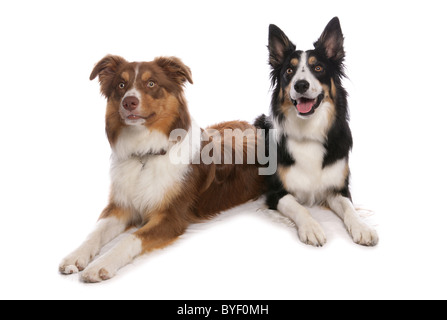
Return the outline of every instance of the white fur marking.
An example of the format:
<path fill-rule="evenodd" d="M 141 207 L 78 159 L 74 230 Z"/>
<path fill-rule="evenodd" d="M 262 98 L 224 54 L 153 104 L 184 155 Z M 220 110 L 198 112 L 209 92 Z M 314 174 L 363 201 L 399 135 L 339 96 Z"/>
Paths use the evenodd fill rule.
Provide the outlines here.
<path fill-rule="evenodd" d="M 119 109 L 119 114 L 120 112 L 121 117 L 128 126 L 138 126 L 143 125 L 146 121 L 146 119 L 127 119 L 127 115 L 128 116 L 130 112 L 124 109 L 123 104 L 124 99 L 128 97 L 133 96 L 137 98 L 141 103 L 142 100 L 141 93 L 133 87 L 131 89 L 126 92 L 121 101 Z M 141 105 L 136 108 L 134 112 L 138 114 L 142 113 L 140 111 Z"/>
<path fill-rule="evenodd" d="M 279 201 L 278 206 L 278 211 L 287 217 L 294 221 L 298 229 L 299 239 L 304 243 L 315 246 L 323 246 L 326 242 L 326 238 L 323 230 L 316 220 L 312 218 L 310 214 L 306 208 L 299 204 L 293 196 L 289 194 L 285 196 Z"/>
<path fill-rule="evenodd" d="M 124 160 L 129 158 L 133 155 L 144 155 L 153 152 L 159 152 L 163 150 L 167 151 L 170 145 L 168 138 L 165 134 L 157 130 L 150 130 L 144 126 L 125 126 L 122 130 L 113 148 L 114 155 L 120 160 Z"/>
<path fill-rule="evenodd" d="M 138 79 L 140 68 L 141 63 L 137 63 L 135 70 L 135 83 Z"/>
<path fill-rule="evenodd" d="M 346 179 L 345 173 L 347 163 L 347 159 L 341 159 L 330 165 L 323 168 L 322 166 L 325 153 L 325 148 L 321 143 L 314 141 L 303 141 L 299 142 L 292 139 L 288 139 L 287 144 L 288 150 L 296 161 L 295 165 L 291 166 L 285 176 L 285 184 L 288 190 L 293 193 L 302 204 L 311 205 L 317 204 L 326 201 L 327 190 L 343 187 Z"/>
<path fill-rule="evenodd" d="M 326 141 L 328 127 L 330 118 L 329 119 L 331 105 L 330 102 L 325 101 L 316 109 L 314 114 L 309 117 L 302 118 L 298 115 L 295 107 L 290 107 L 285 115 L 285 120 L 283 124 L 283 128 L 275 121 L 275 129 L 283 130 L 288 136 L 296 139 L 297 140 L 301 140 L 305 139 L 316 140 L 322 143 Z"/>
<path fill-rule="evenodd" d="M 141 102 L 141 96 L 140 92 L 133 87 L 131 89 L 127 91 L 121 101 L 122 102 L 125 98 L 130 96 L 134 96 L 140 100 Z"/>
<path fill-rule="evenodd" d="M 189 159 L 196 159 L 200 150 L 200 140 L 192 139 L 192 148 L 186 141 L 196 131 L 192 128 L 197 125 L 192 121 L 193 125 L 188 132 L 187 138 L 183 141 L 175 144 L 169 141 L 167 137 L 159 132 L 147 130 L 144 126 L 140 127 L 133 127 L 125 128 L 130 131 L 125 132 L 119 137 L 115 153 L 112 156 L 111 175 L 113 195 L 113 199 L 117 204 L 126 208 L 132 208 L 142 217 L 159 206 L 165 198 L 166 193 L 179 184 L 181 184 L 190 171 L 191 160 L 177 163 L 173 163 L 170 158 L 171 151 L 174 153 L 187 154 Z M 132 154 L 139 154 L 143 155 L 151 151 L 160 150 L 162 146 L 171 148 L 165 148 L 167 155 L 148 155 L 144 167 L 138 158 L 132 157 Z M 181 151 L 181 147 L 190 148 L 187 153 Z M 138 128 L 144 129 L 147 133 L 138 131 Z"/>
<path fill-rule="evenodd" d="M 309 68 L 307 62 L 307 53 L 303 52 L 300 59 L 300 64 L 295 75 L 294 76 L 291 82 L 291 86 L 290 95 L 293 100 L 297 100 L 303 97 L 310 99 L 315 99 L 324 91 L 320 83 L 312 73 Z M 308 91 L 303 94 L 301 94 L 295 91 L 294 86 L 295 83 L 301 80 L 306 80 L 310 85 Z"/>
<path fill-rule="evenodd" d="M 83 270 L 100 251 L 102 247 L 124 231 L 126 226 L 125 224 L 115 217 L 108 217 L 110 218 L 101 219 L 97 224 L 95 229 L 80 246 L 79 248 L 65 258 L 61 263 L 59 267 L 60 271 L 65 274 L 70 274 L 79 272 L 79 269 Z"/>
<path fill-rule="evenodd" d="M 343 220 L 346 227 L 349 233 L 353 239 L 355 243 L 366 246 L 376 246 L 379 240 L 377 232 L 372 228 L 365 223 L 361 219 L 358 215 L 352 203 L 349 199 L 344 197 L 340 195 L 333 197 L 329 197 L 327 201 L 331 209 Z"/>
<path fill-rule="evenodd" d="M 113 200 L 120 206 L 137 210 L 139 214 L 144 216 L 149 211 L 156 209 L 163 201 L 167 192 L 176 185 L 183 182 L 183 180 L 189 171 L 189 165 L 180 164 L 176 165 L 171 164 L 168 155 L 149 156 L 146 163 L 142 169 L 142 165 L 138 159 L 131 159 L 119 161 L 114 159 L 112 165 L 111 174 L 113 194 Z"/>
<path fill-rule="evenodd" d="M 134 258 L 141 254 L 142 250 L 142 244 L 140 239 L 134 235 L 129 235 L 108 252 L 95 261 L 83 272 L 82 277 L 83 281 L 88 282 L 98 282 L 109 279 L 114 276 L 118 270 L 133 261 Z"/>

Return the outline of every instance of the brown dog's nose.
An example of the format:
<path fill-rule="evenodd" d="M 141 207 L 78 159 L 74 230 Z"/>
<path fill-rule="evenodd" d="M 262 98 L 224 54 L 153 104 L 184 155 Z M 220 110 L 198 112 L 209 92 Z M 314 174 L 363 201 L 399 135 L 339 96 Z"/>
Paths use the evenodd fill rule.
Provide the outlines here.
<path fill-rule="evenodd" d="M 123 106 L 126 110 L 131 111 L 135 110 L 138 106 L 139 104 L 139 100 L 137 97 L 133 96 L 129 96 L 125 98 L 122 103 Z"/>

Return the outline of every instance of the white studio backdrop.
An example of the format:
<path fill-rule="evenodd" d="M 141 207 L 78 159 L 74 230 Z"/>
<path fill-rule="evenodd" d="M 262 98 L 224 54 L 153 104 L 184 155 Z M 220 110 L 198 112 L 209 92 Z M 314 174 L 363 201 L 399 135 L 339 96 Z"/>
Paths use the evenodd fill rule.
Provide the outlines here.
<path fill-rule="evenodd" d="M 446 178 L 446 128 L 447 104 L 444 97 L 446 68 L 443 55 L 447 48 L 444 33 L 447 28 L 442 1 L 231 1 L 43 1 L 4 2 L 0 3 L 0 90 L 1 94 L 0 157 L 0 299 L 91 299 L 96 298 L 153 299 L 377 299 L 446 298 L 445 226 L 447 221 L 445 204 Z M 202 127 L 226 120 L 253 121 L 258 115 L 269 112 L 270 90 L 267 44 L 268 24 L 275 23 L 302 49 L 309 49 L 334 15 L 340 18 L 345 38 L 347 78 L 344 83 L 350 95 L 351 125 L 354 137 L 354 148 L 351 158 L 352 190 L 355 203 L 375 213 L 367 219 L 377 227 L 381 241 L 377 248 L 362 248 L 352 243 L 339 220 L 332 213 L 319 209 L 311 210 L 326 232 L 329 242 L 323 249 L 310 248 L 299 242 L 295 229 L 259 210 L 262 200 L 237 208 L 208 223 L 194 226 L 173 246 L 142 258 L 120 271 L 117 277 L 103 284 L 87 285 L 80 283 L 77 276 L 63 277 L 56 272 L 60 260 L 80 243 L 93 227 L 108 198 L 108 171 L 110 150 L 104 132 L 105 99 L 100 96 L 98 82 L 87 80 L 94 64 L 107 54 L 118 54 L 131 61 L 151 60 L 160 55 L 179 56 L 192 70 L 194 85 L 188 85 L 185 90 L 191 114 Z"/>

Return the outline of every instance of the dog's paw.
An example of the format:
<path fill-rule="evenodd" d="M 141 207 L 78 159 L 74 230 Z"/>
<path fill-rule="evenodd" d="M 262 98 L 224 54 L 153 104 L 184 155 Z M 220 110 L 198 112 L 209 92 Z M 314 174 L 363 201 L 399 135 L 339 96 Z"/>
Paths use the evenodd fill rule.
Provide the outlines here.
<path fill-rule="evenodd" d="M 322 247 L 327 242 L 326 237 L 324 232 L 322 228 L 318 223 L 318 222 L 310 218 L 306 223 L 300 224 L 298 227 L 298 232 L 299 238 L 303 243 L 317 247 Z"/>
<path fill-rule="evenodd" d="M 88 283 L 96 283 L 111 279 L 115 274 L 114 270 L 112 272 L 110 267 L 104 266 L 101 264 L 95 264 L 97 265 L 92 265 L 87 268 L 81 275 L 80 277 L 83 282 Z"/>
<path fill-rule="evenodd" d="M 360 245 L 367 246 L 375 246 L 379 243 L 379 238 L 377 232 L 373 228 L 369 226 L 365 223 L 357 219 L 351 219 L 345 222 L 346 227 L 352 238 L 354 242 Z"/>
<path fill-rule="evenodd" d="M 90 261 L 90 256 L 86 256 L 78 253 L 73 253 L 65 258 L 60 264 L 59 267 L 59 272 L 66 275 L 70 274 L 74 274 L 84 270 L 87 266 Z"/>
<path fill-rule="evenodd" d="M 81 275 L 81 280 L 86 283 L 96 283 L 104 281 L 112 278 L 114 275 L 111 273 L 105 268 L 95 269 L 97 268 L 87 268 Z"/>

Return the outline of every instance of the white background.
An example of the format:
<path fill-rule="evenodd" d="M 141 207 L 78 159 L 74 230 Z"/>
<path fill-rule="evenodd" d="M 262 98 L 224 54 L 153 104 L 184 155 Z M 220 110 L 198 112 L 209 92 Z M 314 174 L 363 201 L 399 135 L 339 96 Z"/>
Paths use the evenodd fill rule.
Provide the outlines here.
<path fill-rule="evenodd" d="M 445 4 L 441 1 L 231 1 L 41 1 L 3 1 L 0 5 L 0 216 L 0 299 L 81 299 L 105 298 L 140 299 L 385 299 L 447 298 L 446 228 L 447 224 L 446 193 L 446 75 Z M 78 282 L 78 276 L 62 276 L 57 273 L 60 260 L 80 243 L 91 230 L 108 198 L 108 170 L 110 150 L 104 132 L 105 99 L 100 96 L 97 82 L 87 80 L 95 63 L 108 53 L 121 55 L 131 61 L 151 60 L 160 55 L 176 55 L 192 68 L 194 83 L 185 89 L 191 113 L 201 126 L 234 119 L 253 121 L 256 116 L 269 111 L 270 95 L 267 44 L 268 24 L 277 24 L 302 49 L 309 49 L 333 16 L 339 16 L 344 31 L 348 80 L 344 82 L 350 94 L 351 124 L 354 137 L 354 147 L 351 159 L 353 197 L 356 203 L 375 212 L 368 220 L 377 227 L 381 243 L 375 248 L 363 248 L 352 243 L 342 224 L 332 213 L 317 209 L 311 210 L 327 232 L 328 244 L 323 248 L 311 248 L 299 242 L 295 229 L 258 210 L 262 203 L 251 203 L 223 215 L 209 223 L 194 226 L 174 245 L 138 260 L 120 271 L 116 278 L 102 284 L 88 285 Z"/>

